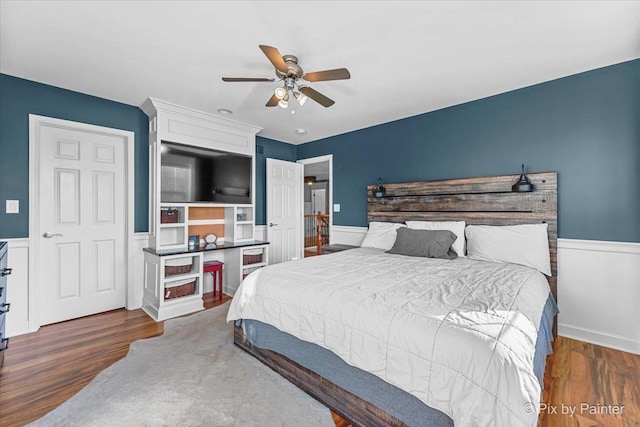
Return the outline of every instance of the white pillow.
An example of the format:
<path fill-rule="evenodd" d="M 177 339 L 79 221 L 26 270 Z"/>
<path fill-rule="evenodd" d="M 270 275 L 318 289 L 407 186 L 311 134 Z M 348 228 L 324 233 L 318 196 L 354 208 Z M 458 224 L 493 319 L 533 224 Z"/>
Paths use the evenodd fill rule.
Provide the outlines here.
<path fill-rule="evenodd" d="M 534 268 L 550 277 L 551 271 L 547 229 L 547 223 L 543 224 L 531 224 L 508 226 L 477 226 L 471 225 L 466 228 L 467 248 L 467 254 L 469 258 L 479 260 L 519 264 Z"/>
<path fill-rule="evenodd" d="M 457 237 L 456 241 L 452 244 L 452 249 L 457 253 L 458 257 L 465 257 L 465 221 L 406 221 L 407 226 L 412 229 L 429 230 L 451 230 Z"/>
<path fill-rule="evenodd" d="M 368 247 L 382 249 L 386 251 L 391 249 L 395 242 L 397 235 L 396 229 L 406 226 L 404 224 L 383 222 L 370 222 L 369 228 L 361 245 L 363 247 Z"/>

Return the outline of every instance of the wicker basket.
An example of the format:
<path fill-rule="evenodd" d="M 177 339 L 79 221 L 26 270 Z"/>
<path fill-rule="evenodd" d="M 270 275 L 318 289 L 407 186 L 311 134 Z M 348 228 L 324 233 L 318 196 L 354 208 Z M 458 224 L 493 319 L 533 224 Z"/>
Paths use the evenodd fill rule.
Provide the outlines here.
<path fill-rule="evenodd" d="M 248 270 L 243 270 L 242 278 L 243 280 L 249 275 L 255 271 L 260 269 L 260 267 L 254 267 L 256 268 L 246 269 Z"/>
<path fill-rule="evenodd" d="M 161 221 L 159 221 L 163 224 L 172 223 L 178 223 L 179 217 L 179 211 L 176 209 L 161 209 Z"/>
<path fill-rule="evenodd" d="M 191 281 L 183 284 L 169 287 L 165 287 L 164 296 L 165 300 L 182 297 L 195 294 L 196 290 L 196 281 L 195 279 Z"/>
<path fill-rule="evenodd" d="M 165 277 L 170 276 L 181 274 L 186 274 L 191 272 L 192 264 L 193 262 L 191 257 L 185 257 L 187 258 L 182 258 L 167 260 L 165 263 Z"/>
<path fill-rule="evenodd" d="M 262 263 L 263 253 L 262 249 L 254 249 L 252 250 L 248 250 L 244 251 L 243 256 L 243 264 L 246 265 L 258 263 Z"/>

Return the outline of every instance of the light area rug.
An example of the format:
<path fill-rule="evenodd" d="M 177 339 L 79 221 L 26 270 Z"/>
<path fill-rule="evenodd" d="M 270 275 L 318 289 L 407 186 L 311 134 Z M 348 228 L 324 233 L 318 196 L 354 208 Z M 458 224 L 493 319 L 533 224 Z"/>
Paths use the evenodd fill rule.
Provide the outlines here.
<path fill-rule="evenodd" d="M 81 391 L 57 408 L 32 424 L 34 426 L 258 426 L 335 426 L 329 410 L 324 406 L 273 371 L 233 344 L 233 327 L 225 322 L 229 303 L 185 317 L 166 321 L 164 335 L 132 343 L 128 355 L 103 371 Z"/>

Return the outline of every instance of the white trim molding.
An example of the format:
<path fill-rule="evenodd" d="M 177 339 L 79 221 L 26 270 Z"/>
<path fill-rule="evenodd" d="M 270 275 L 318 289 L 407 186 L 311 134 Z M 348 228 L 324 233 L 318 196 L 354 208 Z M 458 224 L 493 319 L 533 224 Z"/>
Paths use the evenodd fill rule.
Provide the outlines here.
<path fill-rule="evenodd" d="M 335 243 L 332 238 L 333 234 L 330 230 L 333 230 L 333 189 L 334 185 L 333 178 L 333 154 L 325 155 L 297 160 L 297 163 L 303 164 L 303 177 L 304 175 L 304 165 L 319 163 L 327 161 L 328 163 L 328 194 L 329 200 L 328 199 L 329 228 L 330 232 L 329 239 L 329 243 Z M 303 183 L 301 199 L 301 209 L 304 214 L 304 185 Z M 303 220 L 301 229 L 302 231 L 302 238 L 304 238 L 304 218 Z"/>
<path fill-rule="evenodd" d="M 637 307 L 640 303 L 640 243 L 614 242 L 567 239 L 558 239 L 558 303 L 560 310 L 558 321 L 559 335 L 621 350 L 640 355 L 640 311 Z"/>

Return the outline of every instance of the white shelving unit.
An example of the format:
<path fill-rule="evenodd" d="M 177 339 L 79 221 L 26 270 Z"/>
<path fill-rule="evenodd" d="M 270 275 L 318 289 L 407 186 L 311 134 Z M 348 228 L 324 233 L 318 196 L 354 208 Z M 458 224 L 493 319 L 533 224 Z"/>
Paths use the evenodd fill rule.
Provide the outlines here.
<path fill-rule="evenodd" d="M 261 244 L 253 245 L 249 244 L 246 246 L 241 246 L 237 248 L 231 249 L 225 255 L 225 277 L 224 292 L 233 295 L 244 278 L 253 271 L 268 265 L 268 256 L 269 244 Z M 258 250 L 262 253 L 261 259 L 257 262 L 248 262 L 244 255 L 249 255 Z"/>
<path fill-rule="evenodd" d="M 225 240 L 232 242 L 245 242 L 254 240 L 254 231 L 255 227 L 254 218 L 254 208 L 250 205 L 239 205 L 225 208 Z"/>
<path fill-rule="evenodd" d="M 155 320 L 160 321 L 170 318 L 194 312 L 204 308 L 202 297 L 202 268 L 203 260 L 201 252 L 183 253 L 172 255 L 157 255 L 145 251 L 145 284 L 142 309 Z M 176 261 L 180 264 L 190 265 L 189 271 L 179 274 L 168 274 L 167 267 Z M 189 283 L 194 283 L 194 292 L 183 296 L 173 298 L 172 291 Z"/>
<path fill-rule="evenodd" d="M 213 257 L 207 252 L 188 252 L 189 225 L 193 227 L 224 224 L 224 244 L 250 244 L 255 238 L 255 136 L 260 128 L 160 100 L 150 98 L 140 107 L 149 118 L 150 216 L 149 226 L 150 248 L 145 249 L 144 287 L 143 308 L 151 317 L 158 321 L 203 309 L 202 294 L 203 279 L 202 268 L 203 257 Z M 225 205 L 211 203 L 161 203 L 162 174 L 162 141 L 187 145 L 201 149 L 220 151 L 252 157 L 251 204 Z M 244 247 L 234 247 L 215 253 L 216 258 L 225 262 L 225 292 L 233 294 L 242 279 L 243 273 L 259 266 L 244 266 L 242 261 Z M 192 269 L 189 273 L 173 276 L 166 276 L 165 271 L 167 261 L 192 256 Z M 192 278 L 195 282 L 195 292 L 187 296 L 175 298 L 165 298 L 165 290 Z M 224 207 L 224 218 L 190 218 L 189 211 L 196 207 Z M 173 223 L 162 222 L 162 209 L 175 209 L 179 218 Z"/>
<path fill-rule="evenodd" d="M 175 212 L 176 219 L 175 222 L 162 222 L 162 218 L 156 232 L 156 249 L 161 250 L 167 250 L 187 247 L 188 231 L 188 207 L 183 204 L 160 204 L 160 219 L 163 211 Z"/>
<path fill-rule="evenodd" d="M 252 272 L 267 265 L 268 259 L 268 245 L 259 245 L 257 246 L 248 247 L 240 249 L 241 255 L 241 279 L 244 280 L 244 278 Z M 251 257 L 257 257 L 256 253 L 259 254 L 259 259 L 252 260 Z"/>

